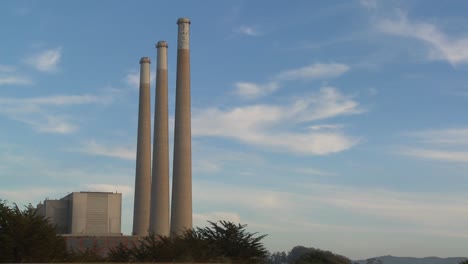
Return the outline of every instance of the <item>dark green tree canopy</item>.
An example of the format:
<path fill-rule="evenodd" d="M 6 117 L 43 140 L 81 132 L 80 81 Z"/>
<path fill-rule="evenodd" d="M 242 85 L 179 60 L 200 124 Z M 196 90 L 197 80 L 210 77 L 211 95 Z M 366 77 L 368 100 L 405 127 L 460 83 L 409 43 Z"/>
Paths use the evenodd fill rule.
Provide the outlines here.
<path fill-rule="evenodd" d="M 37 214 L 35 210 L 31 205 L 22 210 L 15 204 L 9 207 L 5 201 L 0 200 L 0 262 L 55 262 L 64 260 L 67 253 L 64 239 L 56 234 L 54 227 L 43 217 Z"/>
<path fill-rule="evenodd" d="M 209 226 L 185 231 L 182 235 L 178 236 L 164 237 L 151 235 L 143 239 L 140 244 L 130 248 L 121 245 L 111 250 L 108 257 L 110 261 L 121 262 L 135 261 L 140 262 L 193 262 L 206 263 L 210 262 L 249 263 L 260 263 L 265 261 L 268 252 L 261 242 L 265 235 L 259 235 L 245 231 L 246 225 L 236 224 L 226 221 L 209 222 Z"/>

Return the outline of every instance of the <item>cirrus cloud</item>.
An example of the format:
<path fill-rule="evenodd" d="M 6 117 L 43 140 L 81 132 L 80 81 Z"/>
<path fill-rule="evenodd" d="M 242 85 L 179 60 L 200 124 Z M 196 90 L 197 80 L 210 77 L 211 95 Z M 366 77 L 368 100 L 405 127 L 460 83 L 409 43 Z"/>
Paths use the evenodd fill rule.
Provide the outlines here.
<path fill-rule="evenodd" d="M 303 132 L 301 128 L 293 129 L 298 125 L 313 121 L 322 120 L 338 116 L 357 114 L 364 112 L 357 102 L 350 97 L 342 94 L 334 87 L 325 87 L 309 97 L 297 100 L 290 105 L 285 106 L 261 104 L 239 107 L 228 110 L 223 110 L 216 108 L 211 108 L 195 112 L 192 122 L 194 136 L 231 138 L 242 142 L 259 146 L 268 147 L 283 151 L 306 154 L 323 155 L 344 151 L 359 143 L 359 139 L 345 135 L 337 126 L 329 126 L 337 129 L 330 129 L 326 131 L 316 130 L 310 130 Z"/>

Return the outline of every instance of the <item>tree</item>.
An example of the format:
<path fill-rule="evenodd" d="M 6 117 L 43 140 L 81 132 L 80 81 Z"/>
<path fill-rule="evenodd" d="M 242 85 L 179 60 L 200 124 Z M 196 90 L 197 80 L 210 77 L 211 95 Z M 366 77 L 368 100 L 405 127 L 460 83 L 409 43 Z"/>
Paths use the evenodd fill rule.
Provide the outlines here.
<path fill-rule="evenodd" d="M 120 244 L 116 247 L 109 250 L 107 257 L 110 262 L 120 262 L 122 263 L 126 262 L 130 262 L 132 259 L 132 251 L 126 246 L 121 243 L 118 243 Z"/>
<path fill-rule="evenodd" d="M 259 263 L 264 261 L 267 255 L 267 251 L 261 241 L 266 235 L 256 236 L 257 233 L 250 233 L 245 230 L 246 225 L 236 224 L 226 221 L 220 221 L 219 223 L 211 222 L 208 227 L 192 229 L 187 230 L 180 235 L 167 237 L 151 235 L 142 239 L 139 244 L 129 248 L 120 245 L 109 252 L 108 257 L 109 261 L 120 261 L 127 262 L 131 261 L 140 262 L 194 262 L 205 263 L 209 262 L 254 263 Z"/>
<path fill-rule="evenodd" d="M 383 264 L 383 261 L 379 259 L 374 258 L 370 258 L 366 260 L 366 264 Z"/>
<path fill-rule="evenodd" d="M 50 224 L 46 218 L 37 214 L 35 209 L 30 205 L 21 211 L 15 203 L 12 207 L 7 205 L 6 201 L 0 200 L 0 253 L 0 262 L 46 262 L 63 261 L 66 257 L 67 253 L 66 246 L 64 239 L 56 234 L 54 227 Z"/>
<path fill-rule="evenodd" d="M 275 252 L 270 255 L 268 259 L 268 263 L 271 264 L 277 264 L 288 263 L 287 258 L 287 254 L 283 251 L 281 252 Z"/>
<path fill-rule="evenodd" d="M 315 249 L 310 252 L 303 255 L 294 263 L 297 264 L 352 264 L 351 260 L 343 256 L 335 254 L 329 251 L 324 251 L 319 249 Z"/>
<path fill-rule="evenodd" d="M 226 221 L 220 221 L 219 224 L 214 222 L 209 222 L 211 226 L 206 227 L 202 229 L 198 227 L 197 231 L 200 235 L 202 239 L 206 240 L 209 246 L 211 252 L 218 256 L 221 256 L 229 259 L 236 263 L 258 263 L 265 260 L 267 256 L 267 251 L 261 242 L 261 240 L 267 235 L 262 235 L 255 237 L 258 233 L 250 233 L 245 230 L 246 225 L 236 224 Z"/>

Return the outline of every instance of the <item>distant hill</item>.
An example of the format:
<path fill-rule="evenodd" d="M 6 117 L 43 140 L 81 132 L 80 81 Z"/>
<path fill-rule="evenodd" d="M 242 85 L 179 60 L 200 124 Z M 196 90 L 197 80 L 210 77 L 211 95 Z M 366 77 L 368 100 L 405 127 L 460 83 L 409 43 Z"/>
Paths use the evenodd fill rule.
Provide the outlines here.
<path fill-rule="evenodd" d="M 460 263 L 460 262 L 468 259 L 468 258 L 464 257 L 452 257 L 448 258 L 430 257 L 421 258 L 407 257 L 384 256 L 380 256 L 382 257 L 375 257 L 376 261 L 373 263 L 378 263 L 377 260 L 381 260 L 383 264 L 456 264 Z M 353 261 L 360 264 L 365 264 L 368 262 L 365 260 L 359 260 L 357 261 Z"/>

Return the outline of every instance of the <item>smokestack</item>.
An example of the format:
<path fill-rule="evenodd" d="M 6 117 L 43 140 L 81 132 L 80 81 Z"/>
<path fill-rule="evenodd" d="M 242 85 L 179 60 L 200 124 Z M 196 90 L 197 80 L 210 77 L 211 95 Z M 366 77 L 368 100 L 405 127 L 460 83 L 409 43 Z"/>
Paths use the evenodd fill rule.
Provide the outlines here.
<path fill-rule="evenodd" d="M 142 57 L 140 61 L 140 80 L 139 103 L 138 129 L 136 163 L 135 190 L 133 229 L 133 235 L 140 236 L 144 236 L 148 235 L 149 221 L 150 196 L 151 172 L 151 148 L 150 95 L 150 59 L 147 57 Z"/>
<path fill-rule="evenodd" d="M 169 236 L 169 160 L 168 115 L 168 100 L 167 55 L 167 42 L 163 41 L 159 41 L 156 46 L 157 50 L 156 91 L 155 103 L 153 156 L 151 191 L 150 231 L 154 235 Z"/>
<path fill-rule="evenodd" d="M 179 18 L 177 22 L 178 26 L 177 74 L 176 85 L 176 112 L 175 117 L 174 140 L 173 176 L 172 195 L 171 218 L 171 234 L 177 235 L 181 233 L 186 229 L 192 229 L 192 177 L 191 154 L 191 123 L 190 100 L 190 63 L 189 32 L 190 20 L 187 18 Z"/>

